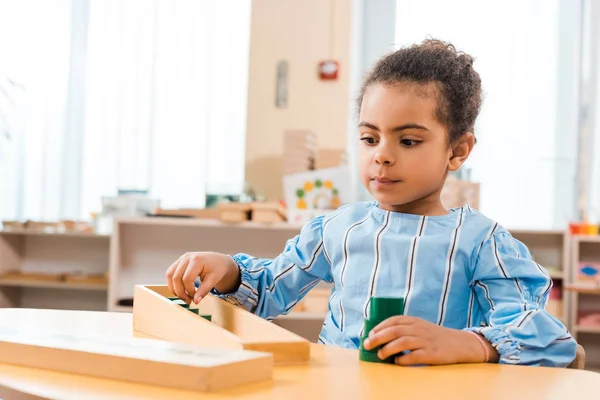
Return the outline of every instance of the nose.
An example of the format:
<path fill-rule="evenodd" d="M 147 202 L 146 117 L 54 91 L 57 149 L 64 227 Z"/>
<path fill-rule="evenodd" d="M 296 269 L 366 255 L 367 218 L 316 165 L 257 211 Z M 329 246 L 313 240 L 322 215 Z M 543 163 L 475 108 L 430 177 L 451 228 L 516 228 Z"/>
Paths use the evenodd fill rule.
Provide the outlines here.
<path fill-rule="evenodd" d="M 395 162 L 394 157 L 388 152 L 384 150 L 380 150 L 375 154 L 374 159 L 377 164 L 382 165 L 393 165 Z"/>

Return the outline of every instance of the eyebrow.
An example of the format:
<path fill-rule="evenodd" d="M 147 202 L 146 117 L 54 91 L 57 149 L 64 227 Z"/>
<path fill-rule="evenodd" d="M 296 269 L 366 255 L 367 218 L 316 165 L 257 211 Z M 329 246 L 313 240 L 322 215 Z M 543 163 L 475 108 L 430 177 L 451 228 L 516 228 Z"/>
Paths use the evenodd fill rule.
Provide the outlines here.
<path fill-rule="evenodd" d="M 409 129 L 414 129 L 427 131 L 429 130 L 425 127 L 414 123 L 407 123 L 409 124 L 404 124 L 393 128 L 391 131 L 394 132 L 400 132 Z M 377 131 L 381 130 L 376 126 L 370 123 L 366 122 L 360 122 L 358 126 L 359 127 L 366 127 Z"/>

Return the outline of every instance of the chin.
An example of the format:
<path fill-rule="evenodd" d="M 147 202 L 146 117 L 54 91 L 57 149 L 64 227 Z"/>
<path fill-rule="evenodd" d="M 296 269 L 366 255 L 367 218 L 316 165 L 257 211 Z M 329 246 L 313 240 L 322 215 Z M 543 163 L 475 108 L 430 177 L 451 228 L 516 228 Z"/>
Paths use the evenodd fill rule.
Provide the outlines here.
<path fill-rule="evenodd" d="M 406 199 L 399 195 L 387 194 L 379 193 L 375 192 L 371 192 L 372 197 L 378 202 L 382 204 L 393 206 L 400 206 L 410 202 L 410 199 Z"/>

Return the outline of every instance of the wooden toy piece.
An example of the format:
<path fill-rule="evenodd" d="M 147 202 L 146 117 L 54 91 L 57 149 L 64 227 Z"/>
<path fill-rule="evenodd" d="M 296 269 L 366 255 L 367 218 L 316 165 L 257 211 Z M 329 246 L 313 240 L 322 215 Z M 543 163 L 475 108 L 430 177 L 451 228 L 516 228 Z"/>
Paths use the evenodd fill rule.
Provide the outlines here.
<path fill-rule="evenodd" d="M 212 320 L 211 315 L 207 315 L 201 314 L 199 312 L 198 305 L 193 303 L 189 305 L 188 305 L 182 300 L 178 298 L 174 297 L 173 298 L 169 298 L 169 300 L 173 301 L 176 305 L 177 304 L 202 317 L 209 321 L 211 321 Z"/>
<path fill-rule="evenodd" d="M 0 332 L 0 364 L 4 363 L 63 372 L 79 374 L 139 383 L 206 392 L 229 388 L 248 383 L 272 380 L 273 364 L 272 354 L 238 350 L 208 349 L 180 343 L 172 343 L 159 340 L 136 338 L 116 338 L 108 336 L 85 336 L 1 327 Z M 162 324 L 160 320 L 155 320 L 156 325 Z"/>
<path fill-rule="evenodd" d="M 219 217 L 222 221 L 227 222 L 238 222 L 247 221 L 249 216 L 249 212 L 251 208 L 250 203 L 245 203 L 225 202 L 218 205 Z"/>
<path fill-rule="evenodd" d="M 315 133 L 311 131 L 301 130 L 288 130 L 284 132 L 283 158 L 282 167 L 283 175 L 287 175 L 305 172 L 314 169 L 314 160 L 317 147 L 317 138 Z"/>
<path fill-rule="evenodd" d="M 280 204 L 275 202 L 264 203 L 256 202 L 252 204 L 252 221 L 260 223 L 269 223 L 282 222 L 286 220 L 286 211 L 284 207 Z"/>
<path fill-rule="evenodd" d="M 218 219 L 220 215 L 220 211 L 216 208 L 189 209 L 164 209 L 158 208 L 154 210 L 154 216 L 171 217 L 187 217 L 191 218 L 212 219 Z"/>
<path fill-rule="evenodd" d="M 275 364 L 306 363 L 310 358 L 310 345 L 309 341 L 272 323 L 212 295 L 205 297 L 198 306 L 200 315 L 195 315 L 168 298 L 175 297 L 166 286 L 149 286 L 137 285 L 134 290 L 133 329 L 147 336 L 165 340 L 220 348 L 254 350 L 273 354 Z M 211 315 L 211 322 L 201 316 Z"/>
<path fill-rule="evenodd" d="M 331 149 L 318 149 L 316 153 L 315 162 L 315 169 L 320 169 L 333 168 L 348 164 L 345 150 Z"/>
<path fill-rule="evenodd" d="M 2 229 L 6 231 L 20 231 L 24 229 L 25 227 L 25 223 L 20 221 L 7 220 L 3 220 L 5 221 L 2 221 Z"/>

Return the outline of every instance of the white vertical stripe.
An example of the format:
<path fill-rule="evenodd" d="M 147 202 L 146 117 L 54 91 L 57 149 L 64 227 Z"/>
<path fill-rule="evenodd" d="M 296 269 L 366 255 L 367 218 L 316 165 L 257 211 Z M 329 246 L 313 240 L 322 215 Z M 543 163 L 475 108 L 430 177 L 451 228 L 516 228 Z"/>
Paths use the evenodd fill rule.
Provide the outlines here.
<path fill-rule="evenodd" d="M 498 226 L 498 223 L 494 223 L 490 228 L 484 240 L 480 243 L 477 253 L 477 258 L 478 258 L 482 248 L 485 243 L 486 242 L 490 239 L 495 232 Z"/>
<path fill-rule="evenodd" d="M 470 294 L 468 310 L 467 325 L 467 326 L 469 329 L 472 325 L 472 319 L 474 303 L 474 289 L 470 289 Z"/>
<path fill-rule="evenodd" d="M 372 269 L 370 278 L 369 291 L 367 295 L 366 299 L 364 303 L 364 310 L 363 314 L 367 319 L 368 315 L 368 310 L 370 298 L 372 296 L 376 293 L 377 281 L 379 275 L 381 259 L 381 237 L 385 231 L 389 228 L 390 224 L 389 223 L 391 213 L 388 212 L 384 223 L 379 229 L 375 235 L 374 250 L 374 261 Z M 360 336 L 362 336 L 364 325 L 360 332 Z"/>
<path fill-rule="evenodd" d="M 350 226 L 346 231 L 344 235 L 343 250 L 343 264 L 340 273 L 340 293 L 339 297 L 340 319 L 340 330 L 344 331 L 343 330 L 345 315 L 343 305 L 343 294 L 344 278 L 349 256 L 348 239 L 351 230 L 362 224 L 367 221 L 371 217 L 368 214 L 364 219 Z"/>
<path fill-rule="evenodd" d="M 385 223 L 376 235 L 375 238 L 375 254 L 374 261 L 370 283 L 370 289 L 369 293 L 371 297 L 376 293 L 377 281 L 379 274 L 380 270 L 381 256 L 381 238 L 383 234 L 389 227 L 390 213 L 388 213 L 386 217 Z"/>
<path fill-rule="evenodd" d="M 499 253 L 496 238 L 492 236 L 492 241 L 495 259 L 496 259 L 496 264 L 499 270 L 504 278 L 509 278 L 510 276 L 502 258 Z M 520 284 L 517 278 L 513 278 L 516 288 L 523 303 L 523 311 L 525 311 L 527 302 L 525 300 L 524 294 Z"/>
<path fill-rule="evenodd" d="M 342 214 L 347 210 L 351 208 L 353 206 L 347 206 L 325 219 L 324 220 L 322 227 L 322 237 L 325 238 L 325 230 L 328 224 L 333 220 L 338 217 Z M 327 250 L 324 245 L 324 253 L 325 257 L 331 266 L 331 260 L 328 254 L 327 255 Z"/>
<path fill-rule="evenodd" d="M 321 239 L 315 249 L 314 253 L 313 253 L 309 262 L 306 266 L 301 267 L 302 270 L 307 271 L 307 272 L 311 270 L 320 252 L 321 253 L 322 252 L 324 247 L 324 243 L 322 239 Z"/>
<path fill-rule="evenodd" d="M 275 277 L 272 282 L 268 290 L 272 292 L 274 289 L 278 280 L 284 277 L 290 273 L 291 273 L 293 269 L 296 266 L 293 263 L 289 265 L 276 276 Z"/>
<path fill-rule="evenodd" d="M 534 262 L 534 263 L 547 280 L 548 282 L 545 289 L 540 296 L 538 296 L 537 302 L 539 306 L 539 304 L 547 293 L 549 293 L 552 287 L 553 283 L 552 278 L 547 273 L 539 264 Z"/>
<path fill-rule="evenodd" d="M 458 247 L 459 247 L 460 233 L 464 215 L 464 209 L 462 209 L 457 219 L 457 225 L 453 232 L 452 238 L 447 257 L 447 266 L 444 281 L 442 295 L 440 299 L 438 315 L 438 325 L 442 325 L 445 317 L 452 278 L 454 270 L 454 262 Z"/>
<path fill-rule="evenodd" d="M 508 278 L 509 277 L 508 273 L 500 256 L 499 255 L 497 246 L 497 242 L 495 237 L 492 237 L 492 242 L 494 254 L 496 261 L 496 265 L 504 278 Z"/>
<path fill-rule="evenodd" d="M 528 324 L 526 323 L 530 322 L 539 311 L 540 310 L 531 310 L 526 313 L 521 314 L 521 318 L 519 318 L 519 320 L 513 322 L 504 328 L 504 331 L 509 334 L 514 329 L 523 328 Z"/>
<path fill-rule="evenodd" d="M 409 252 L 408 264 L 406 276 L 406 287 L 404 311 L 405 314 L 408 314 L 408 310 L 410 305 L 410 300 L 412 296 L 412 289 L 414 284 L 416 267 L 415 269 L 418 252 L 418 248 L 419 242 L 421 237 L 425 231 L 427 223 L 427 218 L 425 215 L 421 220 L 419 225 L 417 229 L 416 236 L 411 240 L 411 244 Z"/>

